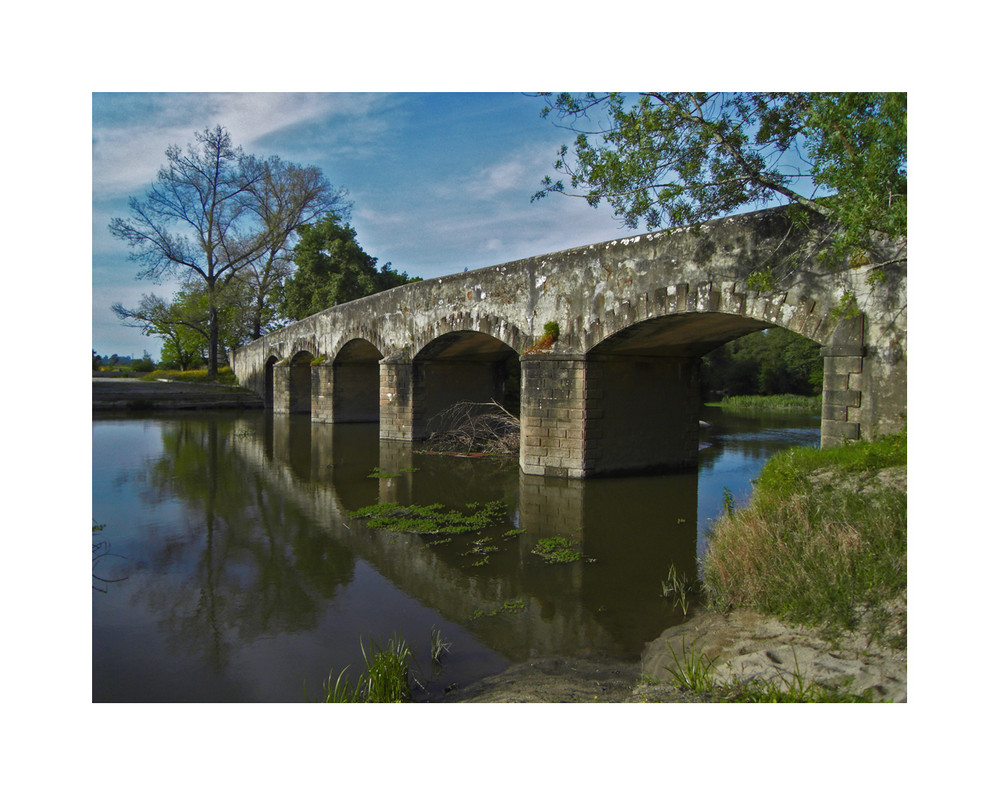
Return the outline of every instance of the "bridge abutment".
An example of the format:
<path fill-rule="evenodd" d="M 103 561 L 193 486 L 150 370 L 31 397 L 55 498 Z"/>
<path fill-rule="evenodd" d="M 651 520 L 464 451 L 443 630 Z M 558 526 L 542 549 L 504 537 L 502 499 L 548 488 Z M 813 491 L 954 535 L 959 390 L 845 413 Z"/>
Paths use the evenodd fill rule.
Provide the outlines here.
<path fill-rule="evenodd" d="M 861 438 L 861 424 L 862 384 L 865 361 L 865 349 L 863 344 L 864 316 L 858 315 L 842 321 L 835 330 L 829 344 L 821 349 L 824 360 L 824 372 L 821 429 L 821 447 L 826 448 L 841 444 L 847 440 L 857 440 Z"/>

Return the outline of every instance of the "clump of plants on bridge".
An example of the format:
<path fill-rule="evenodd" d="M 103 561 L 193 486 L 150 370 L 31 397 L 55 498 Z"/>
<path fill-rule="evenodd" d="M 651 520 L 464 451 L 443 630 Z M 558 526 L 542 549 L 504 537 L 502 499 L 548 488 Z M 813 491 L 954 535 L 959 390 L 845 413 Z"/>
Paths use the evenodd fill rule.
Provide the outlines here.
<path fill-rule="evenodd" d="M 453 535 L 470 533 L 507 521 L 507 507 L 502 501 L 494 501 L 481 506 L 477 503 L 467 504 L 468 514 L 456 509 L 446 509 L 443 504 L 417 505 L 403 506 L 398 503 L 386 503 L 367 506 L 351 512 L 350 517 L 357 519 L 365 519 L 370 529 L 383 529 L 395 532 L 423 535 Z"/>
<path fill-rule="evenodd" d="M 828 449 L 795 448 L 775 456 L 764 466 L 749 505 L 721 517 L 714 527 L 704 562 L 703 578 L 710 607 L 718 610 L 741 605 L 792 620 L 827 628 L 832 632 L 857 628 L 865 621 L 865 631 L 899 647 L 905 646 L 905 627 L 892 629 L 892 617 L 885 607 L 906 597 L 906 491 L 885 477 L 885 468 L 906 465 L 906 432 L 871 442 L 861 442 Z"/>
<path fill-rule="evenodd" d="M 530 354 L 550 350 L 558 339 L 560 332 L 558 323 L 554 321 L 546 322 L 543 328 L 543 333 L 537 342 L 526 348 L 522 354 Z"/>

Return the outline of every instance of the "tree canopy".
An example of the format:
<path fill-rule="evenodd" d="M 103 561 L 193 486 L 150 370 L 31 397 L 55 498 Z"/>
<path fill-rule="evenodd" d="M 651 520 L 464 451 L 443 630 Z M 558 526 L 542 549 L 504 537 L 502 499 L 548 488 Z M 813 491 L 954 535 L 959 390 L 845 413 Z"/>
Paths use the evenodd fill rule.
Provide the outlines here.
<path fill-rule="evenodd" d="M 862 253 L 873 266 L 895 261 L 899 253 L 884 242 L 905 240 L 907 187 L 906 93 L 764 93 L 648 92 L 631 99 L 622 94 L 547 94 L 542 116 L 553 117 L 577 133 L 571 152 L 567 144 L 560 149 L 554 168 L 570 181 L 545 177 L 534 199 L 553 193 L 581 196 L 594 206 L 605 200 L 629 228 L 644 222 L 648 229 L 692 224 L 783 200 L 836 223 L 837 234 L 828 252 L 835 257 Z"/>
<path fill-rule="evenodd" d="M 175 145 L 166 150 L 167 164 L 159 170 L 156 181 L 143 199 L 129 198 L 130 217 L 111 219 L 110 234 L 128 244 L 132 260 L 142 265 L 138 277 L 156 280 L 180 274 L 190 283 L 201 283 L 207 305 L 208 365 L 210 378 L 217 373 L 222 294 L 239 278 L 256 290 L 255 307 L 263 307 L 271 290 L 287 265 L 287 246 L 298 227 L 333 211 L 344 213 L 349 209 L 345 189 L 334 189 L 319 169 L 286 163 L 278 158 L 262 159 L 244 153 L 241 147 L 234 146 L 227 130 L 219 126 L 195 134 L 195 143 L 184 150 Z M 261 311 L 256 319 L 255 333 L 259 335 L 266 322 Z"/>
<path fill-rule="evenodd" d="M 298 229 L 299 239 L 294 248 L 292 258 L 296 267 L 294 274 L 285 281 L 281 312 L 288 317 L 298 320 L 333 306 L 400 285 L 417 279 L 391 269 L 391 262 L 377 268 L 377 258 L 366 254 L 356 239 L 356 231 L 333 212 L 314 224 L 306 224 Z"/>

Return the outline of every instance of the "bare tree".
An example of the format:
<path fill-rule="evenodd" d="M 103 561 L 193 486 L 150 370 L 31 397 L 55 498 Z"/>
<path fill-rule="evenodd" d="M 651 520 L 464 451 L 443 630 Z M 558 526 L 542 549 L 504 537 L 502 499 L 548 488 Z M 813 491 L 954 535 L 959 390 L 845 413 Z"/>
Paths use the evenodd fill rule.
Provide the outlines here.
<path fill-rule="evenodd" d="M 203 282 L 208 304 L 209 378 L 215 378 L 218 368 L 220 298 L 227 283 L 246 269 L 264 267 L 281 253 L 298 226 L 326 212 L 346 207 L 345 190 L 334 190 L 318 169 L 285 164 L 277 158 L 263 160 L 244 153 L 241 147 L 234 147 L 227 129 L 219 126 L 195 134 L 196 143 L 183 150 L 175 145 L 166 149 L 167 165 L 160 168 L 156 181 L 143 199 L 129 198 L 130 217 L 111 219 L 110 232 L 132 248 L 131 259 L 143 265 L 137 276 L 155 281 L 180 272 L 188 282 Z"/>

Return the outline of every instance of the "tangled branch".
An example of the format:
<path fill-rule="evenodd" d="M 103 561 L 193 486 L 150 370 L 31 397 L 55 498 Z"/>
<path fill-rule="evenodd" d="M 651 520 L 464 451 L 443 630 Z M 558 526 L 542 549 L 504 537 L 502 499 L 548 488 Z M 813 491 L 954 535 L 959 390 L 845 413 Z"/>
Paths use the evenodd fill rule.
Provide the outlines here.
<path fill-rule="evenodd" d="M 447 453 L 513 454 L 519 452 L 520 420 L 495 401 L 482 403 L 474 402 L 459 402 L 438 414 L 431 421 L 432 426 L 438 428 L 430 436 L 423 447 L 429 451 Z"/>

